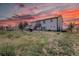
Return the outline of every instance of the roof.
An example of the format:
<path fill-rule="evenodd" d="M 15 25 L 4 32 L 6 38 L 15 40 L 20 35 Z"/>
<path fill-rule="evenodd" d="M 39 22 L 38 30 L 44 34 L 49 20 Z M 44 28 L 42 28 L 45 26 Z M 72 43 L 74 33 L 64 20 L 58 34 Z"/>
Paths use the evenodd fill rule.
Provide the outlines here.
<path fill-rule="evenodd" d="M 38 21 L 47 20 L 53 18 L 51 19 L 57 18 L 62 16 L 60 15 L 56 16 L 52 16 L 41 18 L 31 20 L 33 19 L 30 19 L 28 22 L 27 20 L 28 24 L 30 22 L 34 22 Z"/>

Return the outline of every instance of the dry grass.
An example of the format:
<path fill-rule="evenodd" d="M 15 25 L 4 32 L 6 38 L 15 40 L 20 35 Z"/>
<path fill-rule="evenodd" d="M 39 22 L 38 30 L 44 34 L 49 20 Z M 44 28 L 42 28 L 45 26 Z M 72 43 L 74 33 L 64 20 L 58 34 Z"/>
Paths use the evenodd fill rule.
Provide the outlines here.
<path fill-rule="evenodd" d="M 17 55 L 22 56 L 55 56 L 59 55 L 57 56 L 61 55 L 59 56 L 66 55 L 70 56 L 75 55 L 79 55 L 79 33 L 75 33 L 61 32 L 34 32 L 36 31 L 32 32 L 30 32 L 24 31 L 26 32 L 16 31 L 0 31 L 0 55 L 5 56 L 13 56 Z"/>

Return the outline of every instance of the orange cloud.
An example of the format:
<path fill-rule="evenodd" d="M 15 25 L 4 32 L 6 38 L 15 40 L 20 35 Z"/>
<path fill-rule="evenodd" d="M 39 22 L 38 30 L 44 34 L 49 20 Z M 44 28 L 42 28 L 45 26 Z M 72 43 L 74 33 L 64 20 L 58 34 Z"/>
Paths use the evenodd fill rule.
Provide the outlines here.
<path fill-rule="evenodd" d="M 60 13 L 63 17 L 65 19 L 78 18 L 79 16 L 79 9 L 74 9 L 70 10 L 65 10 Z"/>
<path fill-rule="evenodd" d="M 61 14 L 63 18 L 64 21 L 64 24 L 68 25 L 71 21 L 75 21 L 75 24 L 79 24 L 79 21 L 75 21 L 75 18 L 79 18 L 79 9 L 64 10 L 60 12 L 59 14 Z M 72 20 L 73 18 L 74 20 Z M 67 22 L 66 22 L 67 19 Z M 70 20 L 71 20 L 71 21 Z"/>

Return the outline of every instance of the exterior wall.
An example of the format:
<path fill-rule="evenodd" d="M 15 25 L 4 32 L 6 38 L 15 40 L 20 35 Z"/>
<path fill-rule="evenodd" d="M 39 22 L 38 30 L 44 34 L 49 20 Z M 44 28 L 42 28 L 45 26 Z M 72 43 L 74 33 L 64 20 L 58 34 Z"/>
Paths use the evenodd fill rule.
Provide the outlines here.
<path fill-rule="evenodd" d="M 59 16 L 58 19 L 58 25 L 60 30 L 63 30 L 63 21 L 62 16 Z"/>
<path fill-rule="evenodd" d="M 46 23 L 45 24 L 46 30 L 57 30 L 57 27 L 56 23 L 57 25 L 56 21 L 57 23 L 56 19 L 50 19 L 46 20 Z"/>
<path fill-rule="evenodd" d="M 41 25 L 42 30 L 56 30 L 57 29 L 56 24 L 56 19 L 47 19 L 43 21 L 39 21 Z M 37 23 L 37 22 L 36 21 L 36 23 Z"/>
<path fill-rule="evenodd" d="M 45 20 L 37 21 L 32 23 L 31 28 L 37 30 L 51 30 L 55 31 L 62 30 L 62 18 L 61 17 L 58 17 L 54 18 L 50 18 Z M 41 24 L 41 25 L 40 26 L 40 24 Z M 35 28 L 36 27 L 38 28 Z"/>

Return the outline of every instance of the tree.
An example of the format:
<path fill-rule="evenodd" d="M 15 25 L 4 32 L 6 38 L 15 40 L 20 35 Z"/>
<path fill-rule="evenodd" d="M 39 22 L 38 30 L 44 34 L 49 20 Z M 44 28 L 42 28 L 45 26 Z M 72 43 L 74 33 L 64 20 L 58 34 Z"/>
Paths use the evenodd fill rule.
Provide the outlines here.
<path fill-rule="evenodd" d="M 22 30 L 23 31 L 27 24 L 28 23 L 24 23 L 20 22 L 18 26 L 20 30 Z"/>
<path fill-rule="evenodd" d="M 68 27 L 68 28 L 72 33 L 74 26 L 75 26 L 73 22 L 71 22 Z"/>

